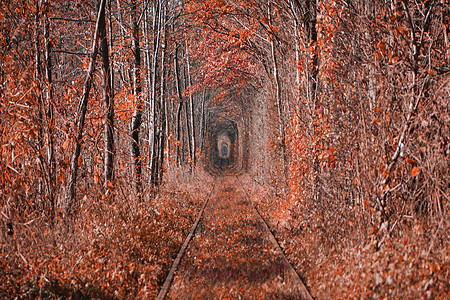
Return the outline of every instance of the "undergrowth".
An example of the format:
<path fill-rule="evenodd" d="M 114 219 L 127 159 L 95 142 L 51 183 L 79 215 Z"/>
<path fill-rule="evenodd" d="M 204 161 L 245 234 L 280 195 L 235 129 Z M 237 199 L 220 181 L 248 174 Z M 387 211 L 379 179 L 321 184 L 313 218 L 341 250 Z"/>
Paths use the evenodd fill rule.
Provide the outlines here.
<path fill-rule="evenodd" d="M 95 192 L 81 200 L 76 218 L 51 225 L 44 222 L 42 218 L 23 220 L 14 223 L 12 236 L 2 229 L 0 262 L 0 298 L 12 298 L 16 297 L 29 299 L 40 298 L 49 299 L 58 298 L 79 297 L 110 299 L 141 298 L 155 298 L 165 278 L 170 267 L 191 227 L 200 208 L 204 191 L 194 183 L 179 183 L 166 184 L 157 195 L 139 203 L 127 195 L 115 193 L 114 200 Z M 8 228 L 2 218 L 2 228 Z"/>
<path fill-rule="evenodd" d="M 261 186 L 248 178 L 245 183 L 252 187 L 252 196 L 258 204 L 258 208 L 268 223 L 291 263 L 303 279 L 312 296 L 316 299 L 448 299 L 450 295 L 450 247 L 448 234 L 450 227 L 448 220 L 443 218 L 436 224 L 431 224 L 424 218 L 402 217 L 389 229 L 385 223 L 368 231 L 366 227 L 356 223 L 338 224 L 339 217 L 332 218 L 330 211 L 323 216 L 299 209 L 297 205 L 288 201 L 273 189 Z M 311 218 L 303 218 L 306 214 Z"/>

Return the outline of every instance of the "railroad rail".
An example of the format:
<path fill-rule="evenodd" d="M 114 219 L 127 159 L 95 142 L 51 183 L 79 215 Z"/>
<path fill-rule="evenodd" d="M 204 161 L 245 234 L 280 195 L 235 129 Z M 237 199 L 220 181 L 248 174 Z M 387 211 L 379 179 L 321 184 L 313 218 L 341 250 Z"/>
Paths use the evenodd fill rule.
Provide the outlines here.
<path fill-rule="evenodd" d="M 198 215 L 194 224 L 191 229 L 182 246 L 165 280 L 162 288 L 156 299 L 160 300 L 164 299 L 166 295 L 170 288 L 170 284 L 171 284 L 176 271 L 187 248 L 190 241 L 194 235 L 204 211 L 207 204 L 214 190 L 215 182 L 214 182 L 213 186 L 202 207 Z"/>
<path fill-rule="evenodd" d="M 306 300 L 313 299 L 298 274 L 288 260 L 284 252 L 269 227 L 267 223 L 261 215 L 253 201 L 251 199 L 248 193 L 244 187 L 241 180 L 237 179 L 241 185 L 241 187 L 244 192 L 256 215 L 263 225 L 267 234 L 268 234 L 270 240 L 273 245 L 280 253 L 283 260 L 288 267 L 288 272 L 298 281 L 300 293 L 301 293 L 300 298 Z"/>

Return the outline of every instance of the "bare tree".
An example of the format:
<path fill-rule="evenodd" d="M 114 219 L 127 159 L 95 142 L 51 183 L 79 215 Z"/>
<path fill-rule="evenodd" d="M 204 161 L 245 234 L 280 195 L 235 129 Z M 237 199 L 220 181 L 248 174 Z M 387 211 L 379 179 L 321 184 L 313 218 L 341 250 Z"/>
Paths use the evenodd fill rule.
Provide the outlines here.
<path fill-rule="evenodd" d="M 112 73 L 110 64 L 109 49 L 106 31 L 106 19 L 104 13 L 99 19 L 98 23 L 99 25 L 99 33 L 100 51 L 102 59 L 104 90 L 104 102 L 107 110 L 105 118 L 105 150 L 104 171 L 106 190 L 112 182 L 114 175 L 114 95 L 112 83 Z"/>
<path fill-rule="evenodd" d="M 79 161 L 80 157 L 84 125 L 85 123 L 85 118 L 87 110 L 87 106 L 89 95 L 92 85 L 95 68 L 95 60 L 98 53 L 98 46 L 100 34 L 100 26 L 102 18 L 104 23 L 105 16 L 105 8 L 106 0 L 101 0 L 98 10 L 97 20 L 94 35 L 92 47 L 92 51 L 90 55 L 90 62 L 87 75 L 83 89 L 83 93 L 79 105 L 77 112 L 76 127 L 75 148 L 72 156 L 70 177 L 68 183 L 66 198 L 66 215 L 72 215 L 76 199 L 76 194 L 75 190 L 77 179 L 77 174 L 80 163 Z"/>
<path fill-rule="evenodd" d="M 140 147 L 139 142 L 139 136 L 142 119 L 142 94 L 141 71 L 141 54 L 139 34 L 139 28 L 137 10 L 137 4 L 135 0 L 131 4 L 131 9 L 133 28 L 133 52 L 134 56 L 133 77 L 133 86 L 135 97 L 135 108 L 131 124 L 132 150 L 132 155 L 134 167 L 135 181 L 135 188 L 139 199 L 141 198 L 142 190 L 142 164 Z"/>

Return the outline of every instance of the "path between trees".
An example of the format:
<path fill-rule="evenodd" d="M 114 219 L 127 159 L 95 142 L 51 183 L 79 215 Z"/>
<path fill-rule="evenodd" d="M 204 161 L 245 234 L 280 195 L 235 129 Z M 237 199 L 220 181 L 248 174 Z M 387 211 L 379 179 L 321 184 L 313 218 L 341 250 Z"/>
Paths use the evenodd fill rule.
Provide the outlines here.
<path fill-rule="evenodd" d="M 254 207 L 238 179 L 234 177 L 225 177 L 217 181 L 194 234 L 181 260 L 167 294 L 166 299 L 312 299 L 302 282 L 285 257 L 267 226 Z"/>

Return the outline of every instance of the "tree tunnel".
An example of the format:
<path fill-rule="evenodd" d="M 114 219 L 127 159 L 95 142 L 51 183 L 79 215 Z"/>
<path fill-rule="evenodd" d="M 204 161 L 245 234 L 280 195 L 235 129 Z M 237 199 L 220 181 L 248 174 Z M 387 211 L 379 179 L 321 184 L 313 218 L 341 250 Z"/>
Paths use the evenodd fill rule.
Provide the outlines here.
<path fill-rule="evenodd" d="M 243 154 L 248 146 L 246 140 L 240 132 L 243 128 L 243 124 L 242 120 L 227 119 L 213 114 L 208 120 L 206 127 L 206 131 L 205 150 L 204 154 L 205 158 L 205 169 L 211 174 L 216 176 L 225 175 L 232 175 L 240 173 L 246 169 L 243 162 L 244 155 Z"/>
<path fill-rule="evenodd" d="M 265 134 L 261 134 L 254 123 L 255 116 L 253 115 L 254 105 L 260 98 L 261 91 L 251 86 L 244 88 L 240 87 L 237 91 L 232 89 L 227 91 L 219 90 L 212 94 L 207 98 L 204 110 L 202 148 L 202 155 L 201 160 L 205 170 L 211 175 L 215 176 L 238 175 L 249 172 L 253 165 L 250 159 L 252 151 L 260 151 L 259 153 L 265 152 L 264 147 L 261 142 L 265 141 Z M 258 113 L 264 121 L 265 112 L 260 109 L 264 105 L 257 104 Z M 258 138 L 252 138 L 254 132 Z"/>

